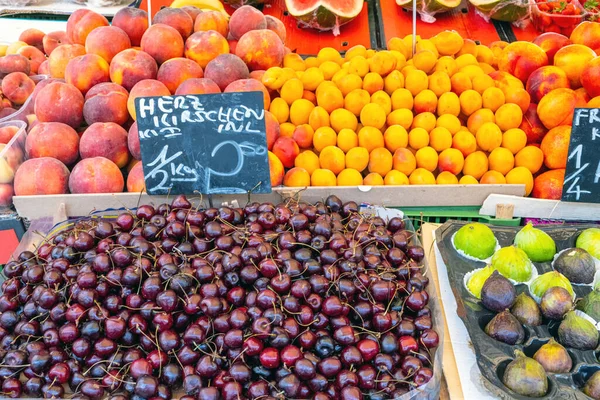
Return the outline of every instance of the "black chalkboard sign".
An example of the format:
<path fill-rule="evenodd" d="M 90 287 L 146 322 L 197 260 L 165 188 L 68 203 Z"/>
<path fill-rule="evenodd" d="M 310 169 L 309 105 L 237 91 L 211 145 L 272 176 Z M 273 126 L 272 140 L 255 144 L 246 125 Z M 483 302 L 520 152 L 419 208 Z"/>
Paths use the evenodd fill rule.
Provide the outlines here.
<path fill-rule="evenodd" d="M 212 194 L 267 193 L 271 191 L 266 135 L 263 94 L 259 92 L 230 93 L 197 95 L 150 97 L 137 98 L 135 103 L 146 189 L 149 194 L 190 194 L 195 193 Z"/>
<path fill-rule="evenodd" d="M 562 201 L 583 202 L 600 203 L 600 109 L 588 108 L 577 108 L 574 112 L 567 164 L 562 195 Z"/>

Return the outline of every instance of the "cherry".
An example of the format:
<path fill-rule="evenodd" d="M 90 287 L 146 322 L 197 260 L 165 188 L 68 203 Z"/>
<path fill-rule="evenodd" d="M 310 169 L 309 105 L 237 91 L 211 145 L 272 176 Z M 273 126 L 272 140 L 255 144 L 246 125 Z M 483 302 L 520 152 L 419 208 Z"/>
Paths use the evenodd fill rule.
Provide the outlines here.
<path fill-rule="evenodd" d="M 274 348 L 270 347 L 271 348 L 266 348 L 261 351 L 259 358 L 261 365 L 265 367 L 265 368 L 274 369 L 278 367 L 280 363 L 280 355 L 278 350 Z"/>

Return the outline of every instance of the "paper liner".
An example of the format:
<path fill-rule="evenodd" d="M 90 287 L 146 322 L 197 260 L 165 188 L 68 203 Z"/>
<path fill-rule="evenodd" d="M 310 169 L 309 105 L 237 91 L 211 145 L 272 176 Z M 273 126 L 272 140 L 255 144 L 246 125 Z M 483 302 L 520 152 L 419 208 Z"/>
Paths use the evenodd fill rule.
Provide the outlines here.
<path fill-rule="evenodd" d="M 480 298 L 476 297 L 471 291 L 467 285 L 471 277 L 477 272 L 483 269 L 488 267 L 488 265 L 487 265 L 484 267 L 475 269 L 465 274 L 463 278 L 463 284 L 467 291 L 475 298 L 480 300 Z"/>
<path fill-rule="evenodd" d="M 485 259 L 481 259 L 471 256 L 467 254 L 462 250 L 461 249 L 457 249 L 455 244 L 454 243 L 454 239 L 457 232 L 455 232 L 451 237 L 451 241 L 452 245 L 457 252 L 459 254 L 463 257 L 470 260 L 474 261 L 483 262 L 487 264 L 490 264 L 494 253 L 498 251 L 501 247 L 496 237 L 495 238 L 496 244 L 494 248 L 494 251 L 491 256 Z"/>

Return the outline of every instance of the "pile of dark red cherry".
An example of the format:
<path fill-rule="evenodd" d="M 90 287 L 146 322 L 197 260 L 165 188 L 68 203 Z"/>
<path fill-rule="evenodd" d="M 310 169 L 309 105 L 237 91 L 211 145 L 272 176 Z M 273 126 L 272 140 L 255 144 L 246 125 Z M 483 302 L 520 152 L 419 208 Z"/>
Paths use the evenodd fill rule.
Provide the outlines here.
<path fill-rule="evenodd" d="M 46 240 L 35 252 L 25 252 L 5 266 L 0 303 L 0 377 L 2 397 L 149 399 L 217 400 L 260 399 L 391 399 L 425 384 L 433 377 L 432 358 L 439 341 L 432 322 L 423 263 L 423 248 L 416 245 L 403 220 L 395 217 L 386 223 L 382 218 L 359 214 L 356 202 L 343 203 L 335 195 L 313 205 L 295 202 L 281 205 L 250 203 L 243 208 L 222 207 L 198 210 L 182 195 L 169 204 L 143 205 L 114 219 L 89 218 Z"/>

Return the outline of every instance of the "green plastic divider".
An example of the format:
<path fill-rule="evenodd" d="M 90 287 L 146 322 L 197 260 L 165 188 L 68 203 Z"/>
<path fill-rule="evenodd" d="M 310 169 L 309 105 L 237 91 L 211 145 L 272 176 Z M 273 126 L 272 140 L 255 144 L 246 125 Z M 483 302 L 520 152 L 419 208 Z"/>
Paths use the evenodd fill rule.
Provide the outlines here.
<path fill-rule="evenodd" d="M 449 220 L 455 220 L 485 223 L 500 226 L 521 226 L 521 218 L 503 219 L 487 216 L 479 215 L 479 207 L 463 206 L 465 207 L 399 207 L 404 213 L 407 218 L 410 218 L 415 228 L 418 229 L 422 223 L 437 223 L 441 224 Z"/>

